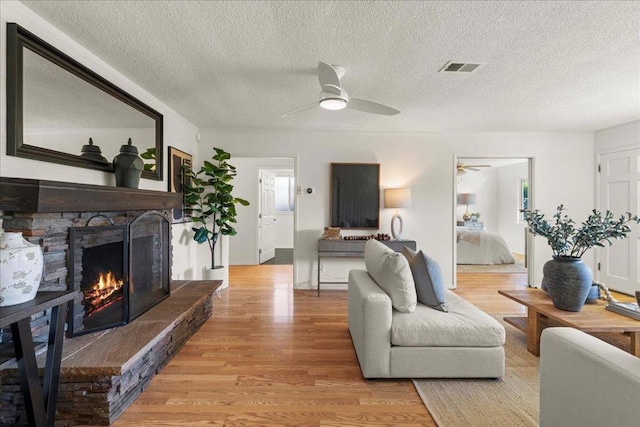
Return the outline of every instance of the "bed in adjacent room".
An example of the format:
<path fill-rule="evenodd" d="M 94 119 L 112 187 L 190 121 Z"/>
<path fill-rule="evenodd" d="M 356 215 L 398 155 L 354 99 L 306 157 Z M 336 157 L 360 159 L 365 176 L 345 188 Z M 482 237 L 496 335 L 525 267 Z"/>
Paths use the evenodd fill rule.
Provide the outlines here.
<path fill-rule="evenodd" d="M 512 254 L 510 249 L 506 242 L 499 234 L 487 231 L 474 230 L 463 227 L 458 227 L 456 235 L 457 247 L 457 264 L 489 265 L 502 264 L 514 264 L 516 261 Z"/>

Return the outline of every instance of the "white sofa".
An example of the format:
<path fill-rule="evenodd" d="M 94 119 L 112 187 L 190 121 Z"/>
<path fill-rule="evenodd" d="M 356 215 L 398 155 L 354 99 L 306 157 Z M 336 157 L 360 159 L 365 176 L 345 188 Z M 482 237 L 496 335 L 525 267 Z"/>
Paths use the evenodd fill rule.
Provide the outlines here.
<path fill-rule="evenodd" d="M 452 292 L 446 290 L 446 301 L 448 312 L 442 312 L 418 303 L 414 313 L 404 313 L 393 309 L 390 297 L 365 270 L 351 270 L 349 274 L 348 297 L 348 324 L 363 376 L 367 378 L 498 378 L 504 375 L 505 358 L 503 346 L 505 339 L 505 330 L 499 322 Z"/>
<path fill-rule="evenodd" d="M 540 373 L 540 427 L 588 427 L 592 426 L 627 427 L 640 425 L 640 359 L 601 340 L 575 329 L 562 327 L 544 329 L 541 338 Z"/>

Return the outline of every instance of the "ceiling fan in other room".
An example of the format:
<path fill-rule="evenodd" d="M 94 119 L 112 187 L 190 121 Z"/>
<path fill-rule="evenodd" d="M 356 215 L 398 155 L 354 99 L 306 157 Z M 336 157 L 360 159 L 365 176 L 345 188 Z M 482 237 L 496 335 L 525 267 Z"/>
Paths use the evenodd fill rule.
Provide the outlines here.
<path fill-rule="evenodd" d="M 347 108 L 364 112 L 382 115 L 392 116 L 400 113 L 400 111 L 385 105 L 371 101 L 352 97 L 342 88 L 341 79 L 345 73 L 345 68 L 335 65 L 329 65 L 320 61 L 318 64 L 318 77 L 321 89 L 319 100 L 314 102 L 290 111 L 282 115 L 283 118 L 318 106 L 327 110 L 339 110 Z"/>
<path fill-rule="evenodd" d="M 484 168 L 491 167 L 491 165 L 470 165 L 464 164 L 459 161 L 457 163 L 457 175 L 465 175 L 468 171 L 472 171 L 476 172 L 482 170 L 479 168 Z"/>

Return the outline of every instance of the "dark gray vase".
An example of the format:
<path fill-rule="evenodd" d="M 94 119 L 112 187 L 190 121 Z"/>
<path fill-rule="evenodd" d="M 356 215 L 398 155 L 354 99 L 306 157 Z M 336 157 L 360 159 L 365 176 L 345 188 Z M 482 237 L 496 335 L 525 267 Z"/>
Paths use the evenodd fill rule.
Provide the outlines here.
<path fill-rule="evenodd" d="M 116 186 L 121 187 L 138 188 L 139 183 L 144 165 L 143 161 L 138 155 L 138 151 L 136 147 L 132 145 L 132 141 L 130 137 L 127 144 L 122 146 L 118 155 L 114 158 L 113 163 L 114 171 L 116 179 Z"/>
<path fill-rule="evenodd" d="M 591 289 L 592 281 L 592 272 L 588 265 L 584 264 L 580 258 L 570 257 L 555 257 L 551 260 L 546 262 L 543 269 L 543 285 L 546 289 L 555 307 L 563 310 L 576 312 L 580 311 L 584 304 Z"/>

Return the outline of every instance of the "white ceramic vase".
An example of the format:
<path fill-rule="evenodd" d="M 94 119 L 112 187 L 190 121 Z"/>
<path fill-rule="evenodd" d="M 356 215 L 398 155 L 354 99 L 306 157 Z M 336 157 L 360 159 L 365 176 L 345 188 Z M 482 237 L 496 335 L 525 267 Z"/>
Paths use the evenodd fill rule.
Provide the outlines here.
<path fill-rule="evenodd" d="M 228 278 L 227 274 L 228 270 L 226 266 L 219 266 L 215 269 L 207 268 L 203 268 L 202 273 L 202 280 L 222 280 L 222 285 L 218 289 L 219 291 L 228 287 Z"/>
<path fill-rule="evenodd" d="M 0 236 L 0 307 L 10 306 L 26 302 L 34 299 L 39 287 L 43 271 L 43 253 L 39 245 L 28 242 L 22 237 L 22 233 L 6 232 Z"/>

